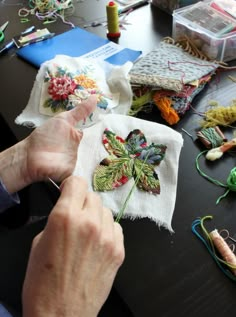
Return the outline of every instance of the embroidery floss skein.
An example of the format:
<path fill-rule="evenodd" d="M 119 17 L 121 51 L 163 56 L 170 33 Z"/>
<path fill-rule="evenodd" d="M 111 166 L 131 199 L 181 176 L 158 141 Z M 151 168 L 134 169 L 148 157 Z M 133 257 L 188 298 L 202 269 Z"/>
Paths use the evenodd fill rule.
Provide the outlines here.
<path fill-rule="evenodd" d="M 223 142 L 226 142 L 227 140 L 222 132 L 218 126 L 214 127 L 212 127 L 200 130 L 196 134 L 199 140 L 204 144 L 206 148 L 210 149 L 211 148 L 215 148 L 223 144 Z"/>

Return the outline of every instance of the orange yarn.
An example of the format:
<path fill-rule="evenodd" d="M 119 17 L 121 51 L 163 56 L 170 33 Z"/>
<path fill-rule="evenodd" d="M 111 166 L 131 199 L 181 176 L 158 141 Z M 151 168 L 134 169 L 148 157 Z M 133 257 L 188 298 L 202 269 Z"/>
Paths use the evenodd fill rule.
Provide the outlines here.
<path fill-rule="evenodd" d="M 153 100 L 155 104 L 161 112 L 161 116 L 171 125 L 176 124 L 180 119 L 180 118 L 176 111 L 171 107 L 172 103 L 170 99 L 166 97 L 161 97 L 157 95 L 159 94 L 155 94 L 153 98 Z"/>

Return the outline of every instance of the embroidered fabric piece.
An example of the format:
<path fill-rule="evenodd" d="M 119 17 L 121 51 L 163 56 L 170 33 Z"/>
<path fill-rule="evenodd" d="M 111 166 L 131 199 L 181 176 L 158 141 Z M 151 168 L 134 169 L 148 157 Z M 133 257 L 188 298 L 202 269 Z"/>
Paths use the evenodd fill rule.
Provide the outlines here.
<path fill-rule="evenodd" d="M 53 116 L 55 113 L 71 109 L 79 105 L 81 101 L 88 98 L 92 94 L 96 94 L 98 97 L 97 106 L 102 109 L 111 109 L 117 106 L 119 96 L 112 94 L 107 84 L 104 72 L 98 64 L 86 59 L 78 59 L 76 61 L 71 62 L 72 58 L 66 59 L 65 58 L 61 59 L 57 58 L 58 59 L 46 67 L 44 75 L 39 108 L 40 113 Z"/>
<path fill-rule="evenodd" d="M 161 144 L 153 144 L 147 145 L 147 141 L 144 135 L 140 130 L 136 129 L 130 132 L 125 140 L 111 131 L 106 129 L 103 134 L 102 141 L 105 148 L 110 155 L 101 161 L 99 166 L 95 170 L 93 180 L 93 187 L 95 191 L 103 191 L 112 190 L 125 184 L 126 184 L 133 176 L 136 182 L 137 188 L 155 194 L 160 194 L 160 184 L 159 179 L 154 167 L 159 165 L 165 156 L 166 146 Z"/>
<path fill-rule="evenodd" d="M 141 84 L 171 90 L 178 92 L 182 90 L 184 84 L 190 83 L 195 80 L 200 78 L 216 70 L 218 65 L 212 62 L 204 61 L 189 54 L 181 48 L 168 43 L 162 42 L 158 48 L 152 51 L 135 63 L 130 71 L 130 79 L 132 84 Z"/>
<path fill-rule="evenodd" d="M 74 73 L 67 71 L 66 68 L 62 68 L 58 65 L 54 65 L 55 70 L 48 68 L 44 77 L 44 82 L 43 87 L 44 93 L 40 95 L 42 96 L 40 106 L 40 111 L 42 114 L 51 115 L 57 112 L 62 111 L 68 110 L 75 107 L 79 105 L 80 102 L 88 98 L 92 94 L 96 94 L 98 98 L 97 104 L 98 108 L 107 109 L 108 105 L 108 100 L 112 100 L 111 92 L 109 95 L 104 94 L 102 90 L 98 86 L 96 80 L 92 79 L 89 73 L 95 69 L 88 69 L 87 67 Z"/>
<path fill-rule="evenodd" d="M 91 94 L 95 94 L 99 97 L 97 107 L 93 114 L 83 122 L 78 123 L 78 128 L 83 128 L 94 124 L 98 119 L 99 114 L 113 113 L 128 114 L 132 100 L 132 91 L 128 76 L 129 71 L 133 64 L 129 62 L 121 66 L 116 66 L 103 61 L 80 57 L 76 58 L 63 55 L 58 55 L 53 59 L 42 64 L 38 72 L 28 103 L 26 107 L 20 115 L 16 118 L 15 122 L 30 127 L 35 127 L 40 125 L 44 122 L 51 116 L 79 105 L 82 100 L 87 98 Z"/>
<path fill-rule="evenodd" d="M 93 191 L 93 182 L 94 172 L 100 162 L 107 158 L 108 154 L 107 149 L 101 145 L 101 137 L 106 129 L 109 131 L 115 131 L 117 136 L 123 140 L 125 140 L 132 130 L 138 129 L 143 132 L 147 141 L 147 146 L 153 144 L 162 144 L 167 147 L 164 158 L 158 166 L 155 166 L 155 171 L 158 175 L 161 186 L 161 191 L 159 195 L 152 195 L 148 192 L 135 187 L 130 198 L 125 210 L 124 216 L 131 219 L 142 218 L 148 218 L 158 224 L 172 231 L 171 222 L 174 210 L 176 195 L 179 157 L 183 141 L 181 134 L 164 125 L 149 121 L 143 120 L 125 115 L 113 114 L 101 115 L 100 120 L 94 125 L 83 130 L 83 136 L 78 151 L 78 158 L 74 174 L 83 176 L 88 182 L 89 190 Z M 123 205 L 125 200 L 135 181 L 133 176 L 127 182 L 113 190 L 101 192 L 97 192 L 101 197 L 104 205 L 108 207 L 113 211 L 114 215 L 117 215 Z M 109 149 L 109 154 L 112 155 L 114 149 L 108 143 Z M 143 139 L 141 137 L 141 145 Z"/>

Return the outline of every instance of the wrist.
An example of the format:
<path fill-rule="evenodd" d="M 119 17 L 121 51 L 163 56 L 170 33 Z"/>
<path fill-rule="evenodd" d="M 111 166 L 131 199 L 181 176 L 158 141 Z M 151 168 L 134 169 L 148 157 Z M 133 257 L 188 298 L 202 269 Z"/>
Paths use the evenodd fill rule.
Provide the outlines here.
<path fill-rule="evenodd" d="M 30 184 L 30 180 L 27 173 L 27 139 L 19 142 L 13 146 L 6 150 L 0 153 L 0 176 L 7 190 L 10 194 L 18 191 Z"/>

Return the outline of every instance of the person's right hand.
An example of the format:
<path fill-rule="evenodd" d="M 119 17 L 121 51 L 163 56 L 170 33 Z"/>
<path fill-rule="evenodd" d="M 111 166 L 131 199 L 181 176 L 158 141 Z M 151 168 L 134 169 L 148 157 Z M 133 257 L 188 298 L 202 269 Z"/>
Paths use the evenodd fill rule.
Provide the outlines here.
<path fill-rule="evenodd" d="M 111 211 L 103 206 L 101 200 L 97 194 L 88 191 L 86 181 L 80 177 L 72 176 L 64 181 L 61 186 L 61 195 L 50 215 L 45 230 L 34 239 L 27 270 L 23 290 L 23 317 L 92 317 L 96 316 L 107 298 L 117 272 L 124 259 L 124 248 L 122 228 L 118 223 L 114 222 Z"/>

